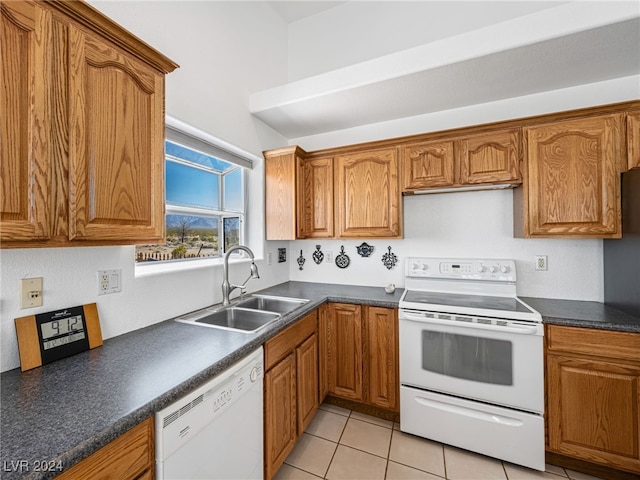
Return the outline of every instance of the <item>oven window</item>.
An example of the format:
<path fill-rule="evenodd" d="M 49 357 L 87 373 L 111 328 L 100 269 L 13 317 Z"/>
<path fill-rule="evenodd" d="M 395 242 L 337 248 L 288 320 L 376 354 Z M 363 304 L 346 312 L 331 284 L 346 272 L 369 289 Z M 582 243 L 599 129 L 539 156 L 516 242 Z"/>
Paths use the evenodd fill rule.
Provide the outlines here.
<path fill-rule="evenodd" d="M 422 369 L 452 377 L 497 385 L 513 385 L 513 368 L 512 343 L 508 341 L 456 334 L 422 330 Z"/>

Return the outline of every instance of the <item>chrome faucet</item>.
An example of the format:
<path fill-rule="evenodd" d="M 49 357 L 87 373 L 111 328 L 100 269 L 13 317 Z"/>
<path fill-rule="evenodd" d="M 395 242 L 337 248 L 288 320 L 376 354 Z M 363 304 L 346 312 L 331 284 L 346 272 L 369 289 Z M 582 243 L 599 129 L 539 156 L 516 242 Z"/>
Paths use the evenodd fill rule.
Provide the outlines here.
<path fill-rule="evenodd" d="M 246 289 L 245 285 L 251 278 L 258 279 L 259 275 L 257 267 L 254 261 L 254 254 L 247 246 L 237 245 L 228 249 L 224 258 L 223 271 L 224 279 L 222 285 L 223 301 L 223 305 L 226 306 L 230 304 L 229 296 L 234 289 L 239 288 L 242 292 Z M 250 270 L 250 274 L 249 276 L 242 285 L 232 285 L 229 281 L 229 272 L 228 263 L 230 254 L 236 250 L 243 250 L 248 254 L 251 260 Z"/>

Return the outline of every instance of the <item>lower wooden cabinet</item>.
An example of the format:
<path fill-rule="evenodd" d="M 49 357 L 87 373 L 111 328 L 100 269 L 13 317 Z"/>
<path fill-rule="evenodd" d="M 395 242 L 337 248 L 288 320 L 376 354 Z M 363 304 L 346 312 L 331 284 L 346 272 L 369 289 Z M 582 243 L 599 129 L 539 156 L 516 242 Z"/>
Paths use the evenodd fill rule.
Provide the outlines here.
<path fill-rule="evenodd" d="M 554 453 L 600 465 L 640 474 L 640 413 L 638 409 L 640 392 L 640 334 L 548 325 L 547 330 L 547 421 L 548 451 Z"/>
<path fill-rule="evenodd" d="M 399 412 L 398 333 L 397 310 L 389 308 L 334 303 L 326 305 L 320 317 L 320 326 L 322 341 L 321 351 L 322 379 L 321 391 L 333 396 Z"/>
<path fill-rule="evenodd" d="M 305 429 L 319 407 L 319 387 L 317 313 L 315 311 L 265 343 L 264 418 L 264 435 L 265 479 L 271 479 L 275 474 L 293 448 L 297 439 Z"/>
<path fill-rule="evenodd" d="M 56 480 L 82 480 L 86 479 L 105 480 L 119 480 L 150 479 L 155 477 L 154 466 L 155 457 L 154 448 L 154 425 L 153 416 L 145 420 L 88 457 L 56 477 Z"/>

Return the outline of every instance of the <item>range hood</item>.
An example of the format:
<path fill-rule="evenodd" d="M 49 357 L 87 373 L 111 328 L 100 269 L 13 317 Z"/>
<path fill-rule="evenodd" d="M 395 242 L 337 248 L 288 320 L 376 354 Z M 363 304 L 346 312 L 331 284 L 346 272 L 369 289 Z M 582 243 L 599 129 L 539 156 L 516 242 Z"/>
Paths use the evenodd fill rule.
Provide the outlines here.
<path fill-rule="evenodd" d="M 491 190 L 497 190 L 512 189 L 518 187 L 520 183 L 505 183 L 507 184 L 484 185 L 476 185 L 478 186 L 471 185 L 459 187 L 450 187 L 426 189 L 406 192 L 403 192 L 403 195 L 421 195 L 443 193 L 449 193 L 470 191 Z"/>

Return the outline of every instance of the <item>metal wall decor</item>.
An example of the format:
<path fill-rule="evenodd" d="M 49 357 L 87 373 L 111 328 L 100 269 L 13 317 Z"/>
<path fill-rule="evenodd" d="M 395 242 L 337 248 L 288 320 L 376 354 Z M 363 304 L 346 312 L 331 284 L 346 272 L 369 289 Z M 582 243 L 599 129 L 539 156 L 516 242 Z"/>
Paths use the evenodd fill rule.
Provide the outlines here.
<path fill-rule="evenodd" d="M 315 263 L 319 265 L 320 264 L 321 264 L 324 258 L 324 254 L 321 250 L 321 246 L 320 245 L 316 245 L 316 251 L 313 252 L 312 257 Z"/>
<path fill-rule="evenodd" d="M 286 248 L 278 248 L 278 263 L 282 263 L 286 262 Z"/>
<path fill-rule="evenodd" d="M 306 260 L 303 256 L 303 250 L 300 250 L 300 255 L 297 259 L 297 262 L 299 266 L 299 270 L 303 270 L 303 266 Z"/>
<path fill-rule="evenodd" d="M 382 258 L 382 262 L 386 268 L 390 270 L 392 268 L 395 266 L 398 260 L 397 256 L 393 253 L 391 251 L 392 246 L 388 246 L 388 253 L 385 253 Z"/>
<path fill-rule="evenodd" d="M 374 250 L 373 246 L 369 245 L 365 242 L 362 243 L 362 244 L 356 247 L 358 254 L 362 257 L 368 257 L 372 254 Z"/>
<path fill-rule="evenodd" d="M 338 267 L 343 269 L 348 267 L 350 263 L 350 259 L 348 255 L 345 253 L 344 246 L 341 246 L 341 249 L 340 254 L 337 255 L 335 259 L 335 263 Z"/>

